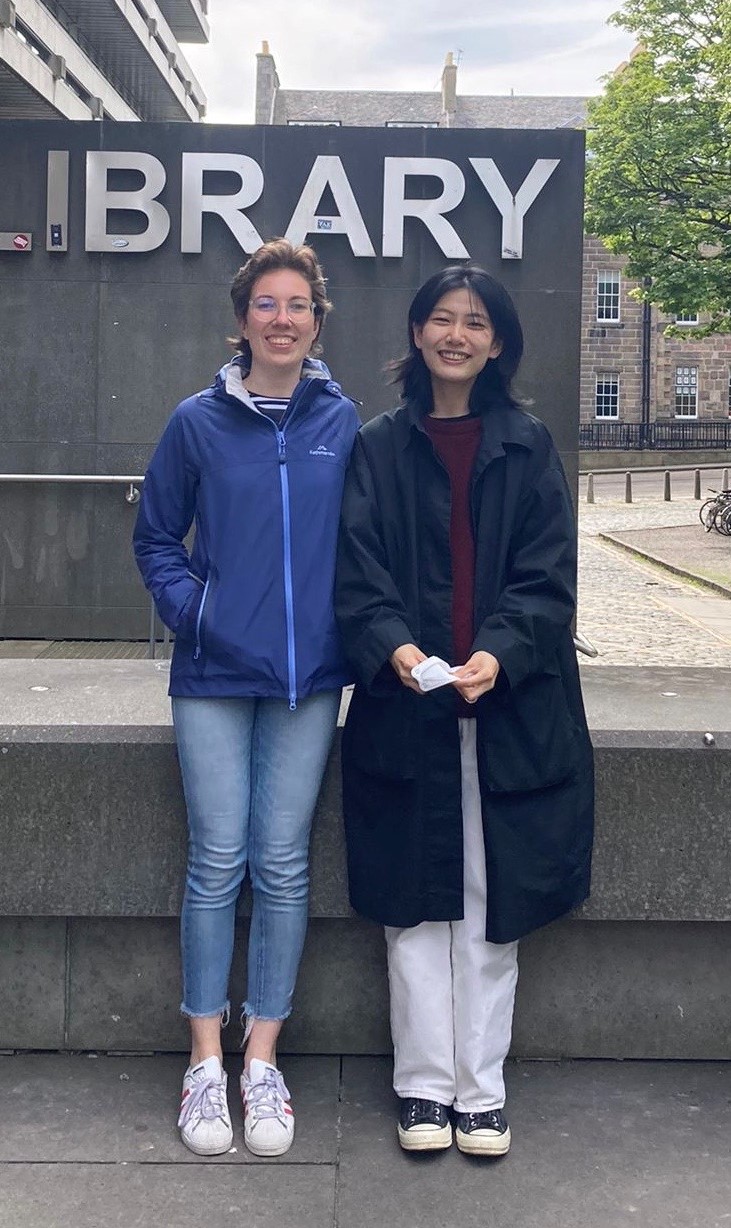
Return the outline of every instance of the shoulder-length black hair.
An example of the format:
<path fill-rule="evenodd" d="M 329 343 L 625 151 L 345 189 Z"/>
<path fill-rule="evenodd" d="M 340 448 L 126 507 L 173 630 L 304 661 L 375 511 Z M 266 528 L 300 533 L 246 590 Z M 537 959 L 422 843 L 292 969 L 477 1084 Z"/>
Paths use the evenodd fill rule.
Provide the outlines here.
<path fill-rule="evenodd" d="M 502 346 L 499 356 L 488 361 L 476 380 L 471 392 L 470 407 L 473 412 L 481 410 L 498 400 L 518 408 L 520 403 L 511 392 L 511 384 L 519 366 L 523 351 L 523 332 L 513 301 L 504 286 L 477 264 L 450 265 L 428 279 L 417 292 L 410 306 L 408 317 L 408 332 L 409 350 L 403 357 L 388 364 L 387 370 L 392 372 L 392 382 L 400 386 L 404 400 L 413 401 L 426 413 L 433 407 L 431 376 L 421 353 L 414 340 L 414 326 L 423 326 L 441 298 L 452 290 L 464 288 L 483 304 L 494 329 L 496 338 Z"/>

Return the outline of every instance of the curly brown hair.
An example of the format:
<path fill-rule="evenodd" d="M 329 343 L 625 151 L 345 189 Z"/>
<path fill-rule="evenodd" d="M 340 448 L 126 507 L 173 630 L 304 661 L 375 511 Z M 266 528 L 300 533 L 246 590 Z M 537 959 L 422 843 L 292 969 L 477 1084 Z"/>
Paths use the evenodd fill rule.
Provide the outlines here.
<path fill-rule="evenodd" d="M 257 249 L 235 275 L 230 291 L 236 318 L 240 325 L 244 322 L 255 282 L 264 274 L 281 269 L 291 269 L 301 274 L 310 285 L 314 307 L 314 316 L 318 326 L 317 339 L 311 351 L 314 356 L 322 350 L 318 342 L 325 316 L 333 309 L 327 297 L 325 277 L 314 250 L 308 245 L 294 245 L 285 238 L 278 237 L 270 240 Z M 251 351 L 247 340 L 241 336 L 228 340 L 247 360 L 251 361 Z"/>

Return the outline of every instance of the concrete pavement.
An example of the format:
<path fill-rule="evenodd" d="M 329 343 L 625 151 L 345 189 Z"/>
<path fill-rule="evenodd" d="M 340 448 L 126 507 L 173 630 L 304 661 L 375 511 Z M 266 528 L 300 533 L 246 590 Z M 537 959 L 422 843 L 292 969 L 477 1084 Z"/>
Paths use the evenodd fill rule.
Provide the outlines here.
<path fill-rule="evenodd" d="M 731 570 L 731 540 L 705 532 L 698 519 L 698 502 L 689 498 L 666 504 L 656 497 L 629 505 L 616 501 L 579 505 L 580 545 L 578 627 L 598 648 L 599 656 L 587 668 L 611 665 L 731 667 L 731 599 L 692 580 L 693 572 L 701 581 L 711 571 L 722 583 Z M 664 567 L 628 553 L 611 539 L 649 551 L 687 572 L 685 576 L 672 574 Z"/>
<path fill-rule="evenodd" d="M 290 1154 L 267 1162 L 250 1157 L 243 1144 L 235 1062 L 230 1062 L 229 1089 L 235 1137 L 231 1153 L 202 1161 L 179 1144 L 174 1119 L 183 1061 L 175 1057 L 40 1055 L 0 1057 L 0 1088 L 5 1124 L 0 1141 L 0 1228 L 221 1228 L 245 1224 L 270 1228 L 456 1228 L 728 1228 L 731 1218 L 728 1141 L 731 1131 L 731 1066 L 717 1063 L 574 1062 L 508 1063 L 508 1111 L 514 1138 L 511 1154 L 496 1162 L 467 1158 L 455 1150 L 430 1156 L 406 1156 L 397 1146 L 389 1064 L 385 1059 L 301 1057 L 282 1060 L 297 1113 L 297 1134 Z"/>

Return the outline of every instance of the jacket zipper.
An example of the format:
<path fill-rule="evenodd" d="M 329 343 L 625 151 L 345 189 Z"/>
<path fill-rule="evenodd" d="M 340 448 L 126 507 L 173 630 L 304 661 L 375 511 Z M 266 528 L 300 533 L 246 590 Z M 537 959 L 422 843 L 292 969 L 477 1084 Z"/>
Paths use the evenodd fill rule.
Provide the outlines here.
<path fill-rule="evenodd" d="M 294 626 L 294 611 L 291 554 L 291 533 L 289 491 L 285 434 L 277 427 L 278 454 L 283 515 L 284 577 L 289 686 L 289 707 L 291 711 L 296 710 L 296 650 Z"/>
<path fill-rule="evenodd" d="M 289 690 L 289 709 L 295 712 L 297 705 L 296 674 L 296 642 L 294 620 L 294 607 L 291 544 L 291 527 L 288 473 L 285 430 L 290 424 L 301 401 L 313 400 L 319 390 L 316 380 L 310 380 L 294 394 L 280 427 L 273 423 L 277 439 L 283 521 L 283 559 Z"/>
<path fill-rule="evenodd" d="M 201 655 L 201 626 L 203 613 L 210 585 L 210 577 L 206 579 L 196 620 L 196 646 L 193 657 L 193 661 L 198 661 Z"/>

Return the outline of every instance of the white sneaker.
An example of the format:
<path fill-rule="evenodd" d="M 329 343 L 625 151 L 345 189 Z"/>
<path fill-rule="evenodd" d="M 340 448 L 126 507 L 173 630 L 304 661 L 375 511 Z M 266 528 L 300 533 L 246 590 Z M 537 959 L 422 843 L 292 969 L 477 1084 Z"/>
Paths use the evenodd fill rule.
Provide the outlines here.
<path fill-rule="evenodd" d="M 184 1076 L 178 1125 L 183 1143 L 197 1155 L 216 1155 L 229 1151 L 233 1141 L 233 1131 L 226 1098 L 227 1076 L 218 1057 L 213 1056 L 193 1068 L 189 1067 Z"/>
<path fill-rule="evenodd" d="M 275 1066 L 258 1059 L 252 1059 L 248 1072 L 242 1074 L 240 1082 L 244 1113 L 244 1137 L 247 1148 L 254 1154 L 260 1156 L 275 1156 L 283 1154 L 291 1147 L 294 1136 L 294 1115 L 290 1103 L 290 1095 L 286 1087 L 281 1073 Z"/>

